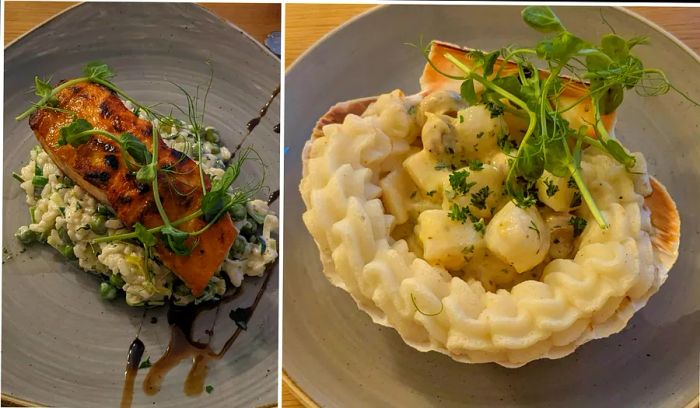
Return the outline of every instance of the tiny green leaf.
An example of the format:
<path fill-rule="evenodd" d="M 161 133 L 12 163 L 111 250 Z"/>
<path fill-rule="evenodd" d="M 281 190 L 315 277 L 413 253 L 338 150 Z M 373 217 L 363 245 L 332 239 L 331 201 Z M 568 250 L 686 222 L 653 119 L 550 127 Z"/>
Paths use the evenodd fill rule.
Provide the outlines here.
<path fill-rule="evenodd" d="M 190 235 L 186 232 L 178 229 L 172 226 L 166 226 L 161 229 L 160 233 L 166 237 L 166 241 L 169 249 L 170 249 L 177 255 L 182 256 L 186 256 L 190 254 L 191 248 L 187 247 L 185 242 Z"/>
<path fill-rule="evenodd" d="M 88 142 L 92 135 L 86 132 L 93 129 L 93 127 L 89 122 L 84 119 L 76 119 L 68 125 L 61 128 L 59 134 L 58 145 L 63 146 L 69 144 L 73 147 L 77 147 Z"/>
<path fill-rule="evenodd" d="M 472 182 L 468 182 L 467 179 L 470 175 L 469 171 L 465 169 L 451 173 L 449 176 L 449 181 L 453 191 L 457 194 L 464 195 L 468 193 L 469 191 L 476 183 Z"/>
<path fill-rule="evenodd" d="M 493 51 L 493 52 L 486 54 L 484 57 L 483 76 L 486 77 L 490 76 L 493 72 L 493 69 L 496 61 L 499 54 L 499 51 Z"/>
<path fill-rule="evenodd" d="M 42 98 L 47 98 L 51 96 L 53 88 L 48 81 L 43 81 L 37 76 L 35 76 L 35 85 L 34 89 L 36 95 Z"/>
<path fill-rule="evenodd" d="M 144 166 L 151 163 L 152 157 L 145 144 L 129 132 L 125 132 L 120 135 L 119 139 L 121 147 L 124 150 L 134 159 L 137 164 Z"/>
<path fill-rule="evenodd" d="M 628 58 L 629 54 L 629 50 L 628 43 L 621 37 L 617 35 L 613 34 L 608 34 L 602 37 L 601 44 L 601 48 L 603 52 L 607 55 L 614 61 L 618 62 L 622 62 Z"/>
<path fill-rule="evenodd" d="M 49 181 L 47 177 L 38 175 L 34 175 L 32 179 L 32 183 L 34 186 L 41 187 L 45 186 L 48 182 Z"/>
<path fill-rule="evenodd" d="M 155 163 L 151 163 L 141 167 L 136 174 L 136 179 L 140 182 L 145 184 L 153 181 L 156 175 Z"/>
<path fill-rule="evenodd" d="M 100 61 L 93 61 L 86 64 L 83 69 L 83 72 L 85 76 L 92 80 L 97 79 L 107 81 L 114 77 L 114 74 L 111 70 L 108 65 Z"/>
<path fill-rule="evenodd" d="M 141 369 L 149 368 L 153 365 L 152 364 L 150 361 L 150 357 L 147 357 L 147 359 L 141 362 L 138 368 Z"/>
<path fill-rule="evenodd" d="M 211 394 L 213 392 L 214 388 L 212 385 L 207 385 L 205 388 L 205 390 L 207 394 Z"/>
<path fill-rule="evenodd" d="M 461 84 L 460 91 L 461 97 L 470 105 L 475 105 L 478 101 L 476 93 L 474 86 L 474 82 L 473 79 L 468 79 Z"/>
<path fill-rule="evenodd" d="M 607 151 L 619 162 L 624 165 L 628 169 L 634 167 L 636 161 L 635 157 L 627 153 L 627 152 L 617 140 L 612 139 L 608 139 L 604 144 Z"/>
<path fill-rule="evenodd" d="M 137 236 L 137 238 L 144 246 L 149 247 L 154 247 L 157 243 L 157 239 L 154 234 L 149 231 L 140 223 L 136 223 L 134 226 L 134 230 Z"/>
<path fill-rule="evenodd" d="M 572 216 L 570 220 L 569 219 L 569 224 L 573 226 L 574 237 L 578 237 L 584 230 L 587 225 L 587 221 L 583 218 L 576 216 Z"/>
<path fill-rule="evenodd" d="M 538 31 L 543 33 L 556 32 L 560 32 L 565 30 L 559 19 L 548 6 L 528 6 L 521 13 L 522 17 L 526 24 Z"/>
<path fill-rule="evenodd" d="M 623 100 L 624 96 L 624 91 L 621 85 L 616 84 L 609 87 L 597 98 L 598 102 L 598 106 L 602 115 L 606 115 L 611 113 L 615 111 L 621 104 Z"/>

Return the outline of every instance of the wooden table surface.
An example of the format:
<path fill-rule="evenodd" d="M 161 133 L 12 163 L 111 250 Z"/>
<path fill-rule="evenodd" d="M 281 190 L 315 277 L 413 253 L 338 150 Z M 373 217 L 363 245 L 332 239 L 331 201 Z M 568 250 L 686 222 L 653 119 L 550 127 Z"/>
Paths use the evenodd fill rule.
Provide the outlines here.
<path fill-rule="evenodd" d="M 211 3 L 199 3 L 203 6 L 236 25 L 262 43 L 267 35 L 273 31 L 281 31 L 281 6 L 277 4 L 249 4 L 245 3 L 235 4 Z M 74 2 L 43 2 L 21 1 L 6 1 L 5 6 L 5 45 L 55 15 L 78 3 Z"/>
<path fill-rule="evenodd" d="M 289 67 L 305 50 L 311 46 L 327 33 L 351 18 L 374 7 L 370 5 L 360 5 L 286 4 L 285 34 L 285 67 Z M 688 8 L 630 7 L 628 8 L 654 22 L 677 37 L 697 53 L 700 54 L 700 8 Z M 282 407 L 287 408 L 304 407 L 294 396 L 287 385 L 283 383 Z"/>

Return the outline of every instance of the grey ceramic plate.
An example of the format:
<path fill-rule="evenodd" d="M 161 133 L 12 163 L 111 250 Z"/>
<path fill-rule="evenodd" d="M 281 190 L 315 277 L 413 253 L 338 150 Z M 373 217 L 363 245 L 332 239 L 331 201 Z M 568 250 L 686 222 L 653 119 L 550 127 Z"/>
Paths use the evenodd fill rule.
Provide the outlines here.
<path fill-rule="evenodd" d="M 12 258 L 3 264 L 2 392 L 7 396 L 55 406 L 118 406 L 121 394 L 126 353 L 141 320 L 142 309 L 126 307 L 122 301 L 102 302 L 98 293 L 98 279 L 65 262 L 52 248 L 36 246 L 19 255 L 21 248 L 13 237 L 16 227 L 29 221 L 24 196 L 10 174 L 27 160 L 29 149 L 37 143 L 26 122 L 15 122 L 14 118 L 35 98 L 29 91 L 34 75 L 58 80 L 77 76 L 83 63 L 96 59 L 104 60 L 117 72 L 116 83 L 143 103 L 172 102 L 184 107 L 185 99 L 169 80 L 191 89 L 209 79 L 209 69 L 205 61 L 211 61 L 215 75 L 207 107 L 206 123 L 220 129 L 225 145 L 233 148 L 242 140 L 248 120 L 254 118 L 279 84 L 280 74 L 279 60 L 240 30 L 200 7 L 188 4 L 85 3 L 62 14 L 36 29 L 7 48 L 5 54 L 3 244 Z M 214 392 L 194 398 L 186 397 L 181 389 L 190 364 L 182 364 L 167 376 L 161 393 L 149 398 L 140 390 L 145 370 L 139 371 L 134 406 L 257 406 L 273 404 L 277 401 L 278 275 L 276 269 L 267 290 L 248 327 L 222 361 L 212 364 L 206 383 L 214 386 Z M 267 164 L 267 185 L 273 190 L 278 189 L 279 159 L 279 138 L 272 128 L 279 123 L 279 102 L 277 98 L 265 118 L 245 143 L 254 146 Z M 164 308 L 150 311 L 140 335 L 152 362 L 163 353 L 170 337 Z M 149 323 L 152 316 L 158 317 L 158 324 Z M 258 177 L 250 170 L 244 177 Z"/>
<path fill-rule="evenodd" d="M 680 257 L 667 282 L 622 333 L 584 345 L 568 358 L 533 362 L 520 369 L 508 369 L 493 364 L 465 366 L 435 352 L 421 353 L 405 345 L 394 330 L 374 325 L 345 292 L 332 286 L 323 276 L 317 250 L 301 219 L 304 207 L 298 192 L 301 149 L 318 117 L 336 102 L 387 92 L 399 87 L 408 94 L 416 92 L 424 61 L 416 49 L 402 44 L 439 39 L 488 50 L 511 43 L 532 44 L 538 36 L 520 20 L 520 6 L 385 6 L 365 14 L 330 34 L 301 58 L 286 74 L 285 144 L 290 148 L 285 158 L 285 173 L 284 346 L 283 367 L 298 387 L 321 406 L 438 406 L 621 407 L 684 407 L 698 396 L 698 355 L 700 347 L 700 219 L 696 206 L 700 198 L 700 114 L 676 95 L 645 99 L 629 93 L 619 115 L 617 133 L 631 149 L 644 152 L 650 163 L 650 171 L 668 186 L 680 209 L 683 228 Z M 673 81 L 696 98 L 700 97 L 699 58 L 654 26 L 620 9 L 603 9 L 605 17 L 620 35 L 649 35 L 652 45 L 639 48 L 638 53 L 648 65 L 663 68 Z M 608 30 L 601 20 L 600 8 L 556 8 L 568 29 L 592 40 Z"/>

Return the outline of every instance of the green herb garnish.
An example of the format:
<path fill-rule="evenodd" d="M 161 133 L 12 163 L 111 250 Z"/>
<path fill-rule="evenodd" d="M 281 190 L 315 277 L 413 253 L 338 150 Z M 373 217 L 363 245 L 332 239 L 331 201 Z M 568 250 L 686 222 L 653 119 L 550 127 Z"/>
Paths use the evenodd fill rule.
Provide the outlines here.
<path fill-rule="evenodd" d="M 586 227 L 587 225 L 587 221 L 583 218 L 576 216 L 572 216 L 570 220 L 569 219 L 569 224 L 573 226 L 574 237 L 578 237 L 583 231 Z"/>
<path fill-rule="evenodd" d="M 486 209 L 486 201 L 491 192 L 489 186 L 485 186 L 475 193 L 472 193 L 470 201 L 472 205 L 481 210 Z"/>
<path fill-rule="evenodd" d="M 152 364 L 150 361 L 150 357 L 147 357 L 147 359 L 141 362 L 138 368 L 141 369 L 151 368 Z"/>
<path fill-rule="evenodd" d="M 424 312 L 417 306 L 415 296 L 412 292 L 410 295 L 414 308 L 420 313 L 426 316 L 436 316 L 440 314 L 443 310 L 444 309 L 444 305 L 441 301 L 441 306 L 440 310 L 435 313 L 426 313 Z"/>
<path fill-rule="evenodd" d="M 559 188 L 557 184 L 552 180 L 546 177 L 543 181 L 546 187 L 546 193 L 548 197 L 551 197 L 555 195 L 559 190 Z"/>
<path fill-rule="evenodd" d="M 452 190 L 457 194 L 462 195 L 466 195 L 469 191 L 476 183 L 474 182 L 468 182 L 467 179 L 470 174 L 468 170 L 464 169 L 459 171 L 454 172 L 449 175 L 449 180 Z"/>
<path fill-rule="evenodd" d="M 479 171 L 483 170 L 483 162 L 477 159 L 473 159 L 475 160 L 470 160 L 468 164 L 469 169 L 473 171 Z"/>
<path fill-rule="evenodd" d="M 672 89 L 697 106 L 697 102 L 674 87 L 662 71 L 643 67 L 642 61 L 631 53 L 632 48 L 646 42 L 643 37 L 625 39 L 613 33 L 603 36 L 599 44 L 590 43 L 569 32 L 548 6 L 530 6 L 523 10 L 522 17 L 526 24 L 544 34 L 544 38 L 532 47 L 507 48 L 489 53 L 469 52 L 475 68 L 467 66 L 449 52 L 444 56 L 465 74 L 461 77 L 444 74 L 453 79 L 463 80 L 459 93 L 470 105 L 484 104 L 494 118 L 506 111 L 513 111 L 528 119 L 528 127 L 519 145 L 512 144 L 507 135 L 501 135 L 498 140 L 499 147 L 511 156 L 505 187 L 508 194 L 519 207 L 527 208 L 537 202 L 532 193 L 532 186 L 545 170 L 559 177 L 571 177 L 593 217 L 601 228 L 607 228 L 607 223 L 581 176 L 580 165 L 582 150 L 589 146 L 605 151 L 628 169 L 635 165 L 635 160 L 616 139 L 609 135 L 600 117 L 614 111 L 622 102 L 625 90 L 635 89 L 637 93 L 644 96 L 665 94 Z M 572 129 L 561 114 L 588 99 L 592 99 L 595 122 L 590 124 L 596 133 L 596 139 L 585 136 L 586 128 Z M 556 104 L 557 96 L 567 84 L 560 76 L 565 73 L 572 77 L 587 80 L 590 84 L 587 94 L 570 106 L 563 107 Z M 501 70 L 510 62 L 516 65 L 517 73 L 504 75 Z M 549 72 L 547 76 L 538 75 L 537 66 L 545 65 Z M 499 69 L 494 73 L 496 56 L 504 60 Z M 478 95 L 474 88 L 477 82 L 484 88 Z M 548 188 L 548 192 L 554 194 L 554 188 Z M 442 71 L 429 61 L 437 71 Z"/>

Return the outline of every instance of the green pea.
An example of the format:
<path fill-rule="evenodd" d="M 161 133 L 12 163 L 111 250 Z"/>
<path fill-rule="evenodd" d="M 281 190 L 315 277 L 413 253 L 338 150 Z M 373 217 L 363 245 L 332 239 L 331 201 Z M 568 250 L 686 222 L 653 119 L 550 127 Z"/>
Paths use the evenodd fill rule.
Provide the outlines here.
<path fill-rule="evenodd" d="M 233 245 L 230 251 L 230 256 L 237 259 L 241 258 L 245 252 L 247 244 L 247 240 L 242 236 L 238 235 L 235 240 Z"/>
<path fill-rule="evenodd" d="M 28 226 L 21 226 L 14 235 L 21 243 L 25 245 L 29 245 L 40 240 L 40 234 L 34 231 L 30 230 Z"/>
<path fill-rule="evenodd" d="M 116 297 L 117 293 L 117 289 L 113 286 L 106 282 L 102 282 L 100 285 L 100 295 L 102 299 L 107 300 L 112 300 Z"/>
<path fill-rule="evenodd" d="M 232 216 L 235 221 L 236 219 L 236 221 L 245 219 L 247 215 L 247 211 L 245 206 L 241 204 L 234 204 L 229 210 L 230 215 Z"/>
<path fill-rule="evenodd" d="M 67 188 L 71 188 L 74 186 L 74 182 L 69 178 L 70 177 L 64 176 L 62 182 L 63 185 Z"/>
<path fill-rule="evenodd" d="M 96 213 L 106 216 L 110 216 L 113 215 L 112 211 L 106 206 L 100 203 L 97 204 Z"/>
<path fill-rule="evenodd" d="M 125 282 L 121 276 L 122 275 L 116 274 L 112 274 L 109 279 L 109 283 L 113 286 L 117 288 L 122 288 L 125 284 Z"/>
<path fill-rule="evenodd" d="M 191 291 L 183 284 L 177 284 L 174 288 L 173 292 L 179 296 L 186 296 L 191 295 Z"/>
<path fill-rule="evenodd" d="M 246 237 L 250 237 L 254 235 L 257 229 L 255 224 L 247 220 L 245 220 L 240 229 L 240 234 Z"/>
<path fill-rule="evenodd" d="M 58 230 L 58 232 L 59 236 L 64 243 L 67 244 L 72 244 L 72 241 L 69 235 L 68 234 L 67 229 L 64 227 L 63 227 Z"/>
<path fill-rule="evenodd" d="M 98 213 L 93 216 L 89 224 L 91 230 L 95 233 L 99 235 L 104 235 L 107 231 L 105 224 L 106 220 L 106 216 Z"/>
<path fill-rule="evenodd" d="M 197 144 L 193 144 L 191 147 L 191 156 L 196 159 L 198 159 L 199 154 L 200 150 L 200 146 Z"/>
<path fill-rule="evenodd" d="M 63 247 L 59 248 L 59 252 L 65 257 L 70 260 L 73 260 L 78 259 L 77 258 L 74 252 L 74 247 L 71 245 L 64 245 Z"/>
<path fill-rule="evenodd" d="M 216 129 L 212 128 L 206 128 L 204 134 L 204 136 L 205 140 L 211 143 L 218 143 L 219 141 L 219 137 L 218 132 Z"/>

